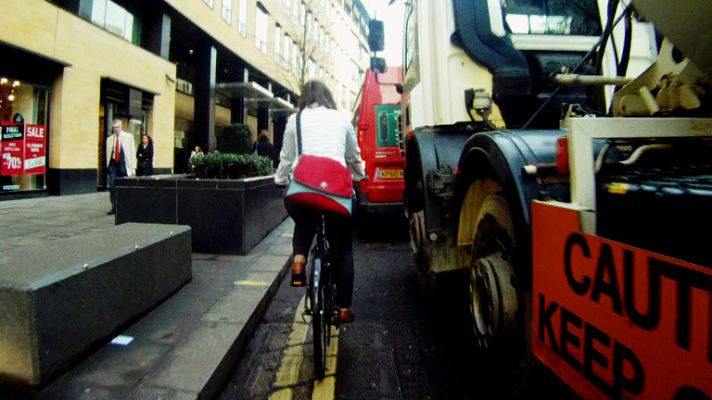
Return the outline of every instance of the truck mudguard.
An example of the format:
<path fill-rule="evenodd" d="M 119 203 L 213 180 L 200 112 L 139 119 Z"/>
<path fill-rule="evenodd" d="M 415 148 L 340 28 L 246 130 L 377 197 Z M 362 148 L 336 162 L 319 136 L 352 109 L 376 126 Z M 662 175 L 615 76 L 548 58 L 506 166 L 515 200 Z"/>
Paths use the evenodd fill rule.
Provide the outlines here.
<path fill-rule="evenodd" d="M 416 208 L 423 207 L 426 217 L 426 232 L 441 232 L 447 228 L 445 218 L 451 211 L 447 204 L 443 205 L 443 201 L 429 186 L 429 175 L 437 171 L 450 171 L 454 175 L 458 164 L 461 152 L 471 132 L 464 129 L 464 125 L 452 125 L 448 126 L 418 128 L 413 137 L 408 140 L 406 150 L 407 157 L 405 179 L 422 179 L 422 193 L 424 204 L 416 206 Z M 421 193 L 406 193 L 407 201 L 412 204 Z M 414 185 L 405 184 L 407 188 Z"/>
<path fill-rule="evenodd" d="M 566 136 L 566 132 L 561 130 L 506 130 L 478 133 L 469 138 L 465 146 L 462 157 L 459 163 L 460 171 L 456 188 L 456 198 L 462 197 L 472 181 L 483 176 L 484 171 L 478 171 L 477 166 L 483 167 L 483 162 L 489 165 L 496 174 L 498 180 L 509 193 L 516 194 L 519 209 L 523 210 L 523 220 L 528 227 L 530 223 L 529 206 L 532 199 L 540 199 L 543 191 L 548 192 L 547 188 L 534 178 L 525 176 L 523 169 L 524 165 L 547 164 L 553 164 L 555 160 L 556 142 L 558 137 Z M 561 187 L 547 187 L 553 192 L 545 197 L 561 200 L 560 196 L 569 196 L 561 192 Z"/>
<path fill-rule="evenodd" d="M 555 163 L 556 142 L 558 137 L 565 136 L 565 132 L 560 130 L 505 130 L 479 133 L 471 136 L 465 145 L 459 164 L 459 172 L 456 177 L 455 188 L 455 209 L 459 209 L 470 185 L 477 179 L 488 178 L 493 179 L 500 183 L 511 212 L 515 228 L 515 234 L 519 242 L 519 255 L 527 266 L 531 264 L 531 218 L 530 209 L 531 201 L 535 199 L 553 199 L 565 201 L 569 198 L 568 179 L 555 179 L 546 182 L 533 176 L 527 176 L 523 171 L 524 165 L 549 164 Z M 529 268 L 525 268 L 517 274 L 527 288 L 530 284 L 531 273 Z M 454 232 L 459 233 L 460 228 L 467 231 L 464 235 L 473 236 L 475 226 L 456 226 Z M 460 218 L 453 218 L 457 224 Z"/>

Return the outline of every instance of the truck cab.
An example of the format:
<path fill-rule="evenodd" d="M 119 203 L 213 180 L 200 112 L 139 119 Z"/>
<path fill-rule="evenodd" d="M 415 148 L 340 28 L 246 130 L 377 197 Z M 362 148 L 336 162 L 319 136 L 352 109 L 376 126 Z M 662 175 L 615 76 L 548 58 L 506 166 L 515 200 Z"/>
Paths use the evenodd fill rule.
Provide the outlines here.
<path fill-rule="evenodd" d="M 402 83 L 402 69 L 398 67 L 390 67 L 381 73 L 369 68 L 366 72 L 362 88 L 356 101 L 352 120 L 357 133 L 357 140 L 369 179 L 360 183 L 356 188 L 359 210 L 368 214 L 391 213 L 402 213 L 403 205 L 404 182 L 403 175 L 405 158 L 400 143 L 401 118 L 400 95 L 395 88 Z"/>

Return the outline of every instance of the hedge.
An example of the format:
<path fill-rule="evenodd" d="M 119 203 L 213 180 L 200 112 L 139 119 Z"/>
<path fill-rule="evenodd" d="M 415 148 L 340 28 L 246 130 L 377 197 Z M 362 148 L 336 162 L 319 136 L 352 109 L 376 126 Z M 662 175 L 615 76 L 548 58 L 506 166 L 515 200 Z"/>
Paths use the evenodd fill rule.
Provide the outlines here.
<path fill-rule="evenodd" d="M 222 127 L 216 136 L 216 150 L 222 153 L 247 154 L 251 153 L 252 151 L 253 138 L 247 125 L 243 124 L 230 124 Z"/>
<path fill-rule="evenodd" d="M 194 157 L 191 161 L 191 166 L 194 174 L 197 178 L 210 179 L 236 179 L 269 175 L 273 173 L 273 164 L 270 158 L 249 154 L 230 154 L 216 151 L 205 155 Z"/>

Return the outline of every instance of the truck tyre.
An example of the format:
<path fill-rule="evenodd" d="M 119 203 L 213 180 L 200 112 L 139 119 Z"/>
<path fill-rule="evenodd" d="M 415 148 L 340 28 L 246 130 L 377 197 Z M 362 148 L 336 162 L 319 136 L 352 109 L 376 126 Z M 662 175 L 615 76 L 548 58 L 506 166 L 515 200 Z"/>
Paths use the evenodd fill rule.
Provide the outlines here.
<path fill-rule="evenodd" d="M 409 219 L 410 243 L 412 252 L 417 270 L 419 284 L 422 290 L 433 291 L 435 284 L 435 275 L 430 268 L 427 243 L 425 236 L 425 229 L 424 210 L 410 214 Z"/>
<path fill-rule="evenodd" d="M 513 259 L 516 246 L 513 222 L 506 199 L 501 194 L 490 194 L 484 200 L 480 209 L 471 254 L 471 265 L 469 277 L 469 306 L 472 328 L 477 352 L 481 354 L 481 359 L 490 364 L 492 371 L 506 390 L 518 392 L 522 389 L 527 362 L 527 345 L 525 337 L 524 304 L 523 294 L 517 286 Z"/>
<path fill-rule="evenodd" d="M 416 267 L 419 284 L 421 288 L 426 291 L 432 291 L 435 286 L 436 276 L 432 271 L 430 263 L 430 250 L 426 232 L 425 217 L 425 200 L 424 187 L 419 158 L 415 157 L 409 164 L 406 164 L 405 177 L 406 190 L 404 198 L 404 209 L 408 220 L 410 241 L 411 248 Z"/>

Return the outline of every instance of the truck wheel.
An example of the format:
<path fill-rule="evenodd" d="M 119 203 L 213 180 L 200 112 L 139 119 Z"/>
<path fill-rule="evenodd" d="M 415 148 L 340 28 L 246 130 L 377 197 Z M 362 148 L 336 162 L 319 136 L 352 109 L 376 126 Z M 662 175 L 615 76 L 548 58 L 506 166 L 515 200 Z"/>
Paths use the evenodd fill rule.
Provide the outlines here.
<path fill-rule="evenodd" d="M 473 242 L 469 284 L 469 301 L 472 329 L 478 350 L 491 365 L 492 369 L 509 390 L 519 391 L 526 365 L 526 345 L 523 313 L 524 307 L 522 293 L 518 290 L 513 261 L 515 242 L 512 218 L 505 198 L 498 194 L 489 194 L 483 202 L 477 220 L 475 238 Z"/>
<path fill-rule="evenodd" d="M 429 291 L 433 289 L 435 285 L 435 275 L 432 271 L 428 262 L 427 246 L 425 235 L 425 229 L 424 210 L 420 210 L 409 215 L 410 244 L 417 270 L 419 284 L 422 289 Z"/>

